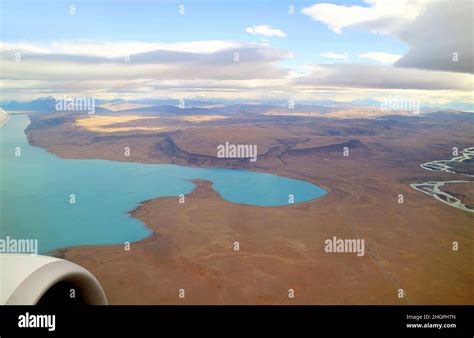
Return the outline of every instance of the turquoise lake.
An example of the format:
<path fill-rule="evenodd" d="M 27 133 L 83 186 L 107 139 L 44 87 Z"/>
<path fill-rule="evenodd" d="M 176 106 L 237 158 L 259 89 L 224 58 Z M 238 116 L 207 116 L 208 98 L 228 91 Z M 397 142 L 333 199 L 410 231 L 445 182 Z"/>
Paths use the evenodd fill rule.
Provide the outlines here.
<path fill-rule="evenodd" d="M 295 203 L 311 200 L 327 194 L 324 189 L 304 181 L 244 170 L 196 168 L 165 164 L 147 164 L 94 160 L 81 160 L 61 159 L 43 149 L 31 146 L 28 142 L 24 131 L 30 121 L 26 115 L 14 115 L 0 131 L 0 237 L 38 239 L 39 252 L 43 253 L 53 249 L 79 245 L 111 244 L 138 241 L 152 233 L 143 223 L 127 214 L 142 202 L 151 198 L 189 194 L 196 187 L 190 180 L 203 179 L 211 181 L 215 190 L 226 200 L 236 203 L 263 206 L 288 205 L 288 194 L 294 194 Z M 70 203 L 70 194 L 75 194 L 75 204 Z M 21 157 L 15 154 L 16 147 L 21 148 Z"/>

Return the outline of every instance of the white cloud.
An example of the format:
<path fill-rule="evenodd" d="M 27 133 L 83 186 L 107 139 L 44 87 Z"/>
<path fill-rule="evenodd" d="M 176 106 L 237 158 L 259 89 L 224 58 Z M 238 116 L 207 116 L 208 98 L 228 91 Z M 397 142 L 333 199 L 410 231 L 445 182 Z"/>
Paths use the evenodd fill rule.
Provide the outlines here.
<path fill-rule="evenodd" d="M 474 75 L 449 72 L 424 70 L 405 68 L 399 68 L 385 65 L 375 64 L 357 64 L 340 63 L 336 64 L 326 64 L 312 65 L 308 66 L 309 76 L 301 77 L 295 80 L 295 84 L 313 87 L 322 87 L 326 86 L 335 87 L 362 88 L 393 89 L 438 90 L 443 90 L 472 91 L 472 84 L 474 80 Z"/>
<path fill-rule="evenodd" d="M 470 0 L 452 0 L 450 1 L 434 1 L 430 3 L 425 12 L 413 23 L 399 30 L 396 36 L 411 47 L 409 51 L 395 63 L 395 66 L 470 73 L 474 73 L 474 35 L 473 24 L 474 2 Z"/>
<path fill-rule="evenodd" d="M 358 58 L 373 60 L 381 63 L 392 64 L 398 60 L 402 55 L 398 54 L 394 54 L 383 52 L 367 52 L 365 53 L 357 54 Z"/>
<path fill-rule="evenodd" d="M 473 76 L 468 74 L 410 69 L 374 64 L 349 64 L 313 65 L 303 71 L 285 68 L 278 63 L 292 58 L 292 53 L 273 47 L 269 44 L 228 41 L 201 41 L 167 44 L 128 42 L 121 46 L 118 42 L 71 41 L 67 42 L 54 42 L 46 45 L 31 43 L 3 43 L 0 54 L 2 65 L 0 98 L 8 100 L 20 97 L 24 98 L 48 95 L 73 95 L 89 93 L 98 97 L 152 97 L 201 95 L 211 97 L 247 97 L 262 98 L 272 95 L 297 97 L 317 93 L 337 97 L 349 92 L 369 98 L 375 91 L 421 90 L 425 95 L 437 95 L 441 98 L 451 97 L 462 98 L 471 93 Z M 323 55 L 342 61 L 344 54 L 327 52 Z M 16 51 L 22 52 L 21 62 L 14 62 Z M 135 54 L 130 54 L 130 62 L 125 62 L 123 55 L 129 55 L 132 50 Z M 239 62 L 234 61 L 234 52 L 239 52 Z"/>
<path fill-rule="evenodd" d="M 0 44 L 0 48 L 4 51 L 12 51 L 26 53 L 51 54 L 57 54 L 83 56 L 91 56 L 108 58 L 121 57 L 155 51 L 161 51 L 208 54 L 217 52 L 233 48 L 240 48 L 246 45 L 243 43 L 234 41 L 218 40 L 211 40 L 171 43 L 153 43 L 134 41 L 122 41 L 112 42 L 100 41 L 77 40 L 73 41 L 57 41 L 46 44 L 18 43 L 8 43 L 4 42 Z"/>
<path fill-rule="evenodd" d="M 1 45 L 0 54 L 3 68 L 2 78 L 6 80 L 62 81 L 70 84 L 76 81 L 90 82 L 97 81 L 112 81 L 148 79 L 164 80 L 186 80 L 190 79 L 217 80 L 280 79 L 287 75 L 288 69 L 277 66 L 276 62 L 292 57 L 291 53 L 266 44 L 225 41 L 202 41 L 168 44 L 129 42 L 122 46 L 115 42 L 70 41 L 72 42 L 54 42 L 46 46 L 26 43 L 19 44 L 5 43 Z M 15 62 L 15 52 L 21 52 L 21 62 Z M 235 53 L 239 53 L 239 61 L 235 62 Z M 129 62 L 121 55 L 130 56 Z"/>
<path fill-rule="evenodd" d="M 348 55 L 344 53 L 344 54 L 329 52 L 324 52 L 326 53 L 321 53 L 320 56 L 326 58 L 341 60 L 346 60 Z"/>
<path fill-rule="evenodd" d="M 341 33 L 343 29 L 350 26 L 364 24 L 368 26 L 372 31 L 380 33 L 389 33 L 401 25 L 414 20 L 423 12 L 428 0 L 366 0 L 367 6 L 352 6 L 338 5 L 327 3 L 321 3 L 303 8 L 302 13 L 309 16 L 314 20 L 327 24 L 331 30 L 337 33 Z"/>
<path fill-rule="evenodd" d="M 249 33 L 255 35 L 262 35 L 268 37 L 282 37 L 282 38 L 286 37 L 286 33 L 279 29 L 271 27 L 270 25 L 256 25 L 252 27 L 248 27 L 244 30 Z"/>
<path fill-rule="evenodd" d="M 375 33 L 381 33 L 390 35 L 404 42 L 410 47 L 409 51 L 395 62 L 394 66 L 434 70 L 441 70 L 455 72 L 474 73 L 474 34 L 472 28 L 473 0 L 465 0 L 435 1 L 424 0 L 365 0 L 368 6 L 349 6 L 324 3 L 319 3 L 303 9 L 302 13 L 309 16 L 314 20 L 326 24 L 333 32 L 342 33 L 345 28 L 353 26 L 361 29 L 365 29 Z"/>

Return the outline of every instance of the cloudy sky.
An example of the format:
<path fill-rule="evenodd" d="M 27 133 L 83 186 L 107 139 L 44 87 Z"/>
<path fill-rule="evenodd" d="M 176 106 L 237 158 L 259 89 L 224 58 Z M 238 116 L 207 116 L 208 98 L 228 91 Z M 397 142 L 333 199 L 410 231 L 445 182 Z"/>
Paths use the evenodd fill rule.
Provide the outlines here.
<path fill-rule="evenodd" d="M 418 96 L 422 102 L 433 104 L 458 103 L 473 103 L 474 68 L 473 61 L 473 2 L 469 0 L 424 0 L 308 1 L 160 1 L 30 1 L 8 0 L 1 3 L 1 87 L 0 100 L 25 100 L 43 96 L 90 95 L 100 98 L 216 98 L 257 100 L 290 99 L 303 101 L 324 99 L 347 100 L 366 98 L 381 99 L 390 95 Z"/>

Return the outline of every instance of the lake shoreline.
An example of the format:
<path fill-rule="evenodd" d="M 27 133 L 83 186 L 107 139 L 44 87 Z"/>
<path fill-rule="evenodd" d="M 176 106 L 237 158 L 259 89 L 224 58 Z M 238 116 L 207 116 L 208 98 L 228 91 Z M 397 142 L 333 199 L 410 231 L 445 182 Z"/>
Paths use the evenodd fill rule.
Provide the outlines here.
<path fill-rule="evenodd" d="M 40 231 L 36 226 L 27 235 L 37 236 L 40 241 L 40 252 L 49 252 L 55 249 L 88 244 L 104 245 L 126 242 L 135 242 L 151 235 L 148 226 L 130 215 L 132 211 L 147 200 L 174 195 L 178 204 L 178 196 L 190 194 L 197 186 L 191 182 L 196 179 L 203 179 L 213 182 L 214 188 L 227 201 L 238 204 L 270 207 L 291 205 L 317 199 L 327 194 L 326 190 L 315 184 L 287 177 L 241 169 L 196 168 L 172 164 L 150 164 L 84 159 L 64 160 L 42 148 L 32 146 L 24 131 L 29 126 L 27 116 L 17 116 L 11 120 L 2 136 L 2 157 L 6 158 L 2 163 L 6 182 L 12 182 L 20 177 L 24 183 L 22 194 L 15 199 L 5 200 L 5 224 L 46 224 L 46 228 Z M 29 202 L 43 207 L 39 208 L 31 207 L 35 213 L 35 220 L 33 221 L 14 212 L 14 205 L 28 205 Z M 42 168 L 40 184 L 38 188 L 34 177 L 28 169 L 32 163 Z M 3 229 L 19 236 L 15 229 L 29 229 L 27 225 Z M 25 190 L 30 186 L 40 189 L 43 193 Z M 57 211 L 51 214 L 42 211 L 50 208 Z M 291 193 L 295 193 L 294 200 L 288 200 Z M 51 235 L 47 236 L 47 229 L 51 229 Z M 108 228 L 113 229 L 112 235 L 108 233 Z M 116 197 L 110 199 L 110 194 Z M 104 203 L 108 207 L 101 207 Z"/>

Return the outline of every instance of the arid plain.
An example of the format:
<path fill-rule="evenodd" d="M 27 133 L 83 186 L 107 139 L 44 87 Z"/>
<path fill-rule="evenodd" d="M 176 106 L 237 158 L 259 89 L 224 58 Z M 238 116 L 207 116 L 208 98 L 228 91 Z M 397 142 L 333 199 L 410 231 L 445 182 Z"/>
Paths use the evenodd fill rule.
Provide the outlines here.
<path fill-rule="evenodd" d="M 196 188 L 181 205 L 177 196 L 144 201 L 130 214 L 146 224 L 154 232 L 150 237 L 132 244 L 128 252 L 123 245 L 67 247 L 54 253 L 90 270 L 101 282 L 111 303 L 116 304 L 472 304 L 474 300 L 472 263 L 474 254 L 474 213 L 454 208 L 410 187 L 411 183 L 465 179 L 461 175 L 425 171 L 419 163 L 452 157 L 453 147 L 463 148 L 473 146 L 474 117 L 469 114 L 432 114 L 421 116 L 388 116 L 376 118 L 341 118 L 339 111 L 335 116 L 281 115 L 267 114 L 258 109 L 215 109 L 217 118 L 183 111 L 181 115 L 145 114 L 147 118 L 129 119 L 144 113 L 131 109 L 112 113 L 122 117 L 116 120 L 94 116 L 74 113 L 31 114 L 32 123 L 26 131 L 30 144 L 44 148 L 62 158 L 92 158 L 149 163 L 171 163 L 190 166 L 237 168 L 269 173 L 305 180 L 323 187 L 329 194 L 312 201 L 277 207 L 261 207 L 236 204 L 223 200 L 207 181 L 195 181 Z M 259 160 L 255 161 L 216 158 L 216 146 L 227 141 L 236 144 L 257 144 Z M 365 255 L 360 257 L 352 253 L 326 253 L 323 241 L 333 238 L 360 238 L 365 240 Z M 466 203 L 474 198 L 473 184 L 467 184 L 450 189 Z M 179 289 L 185 289 L 185 298 L 180 297 Z M 129 157 L 123 154 L 126 147 L 130 149 Z M 294 298 L 288 297 L 290 288 L 294 291 Z M 342 153 L 345 147 L 349 149 L 348 157 Z M 458 242 L 458 250 L 453 250 L 453 242 Z M 240 251 L 233 250 L 236 240 Z"/>

